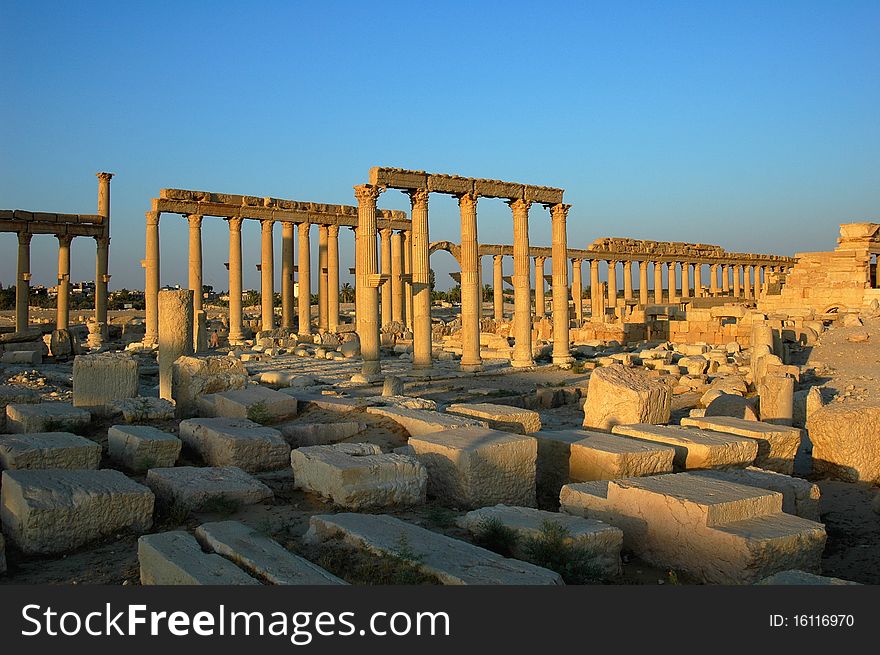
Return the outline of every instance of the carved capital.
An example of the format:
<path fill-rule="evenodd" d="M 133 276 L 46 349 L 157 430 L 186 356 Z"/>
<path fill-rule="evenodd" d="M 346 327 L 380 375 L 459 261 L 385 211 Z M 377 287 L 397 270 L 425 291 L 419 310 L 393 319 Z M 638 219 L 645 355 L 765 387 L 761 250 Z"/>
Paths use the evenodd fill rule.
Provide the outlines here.
<path fill-rule="evenodd" d="M 259 222 L 261 222 L 261 231 L 264 233 L 269 233 L 271 234 L 275 221 L 271 219 L 263 219 Z"/>
<path fill-rule="evenodd" d="M 568 212 L 571 207 L 571 204 L 558 203 L 550 206 L 551 217 L 556 220 L 566 220 Z"/>
<path fill-rule="evenodd" d="M 231 232 L 238 232 L 240 233 L 242 225 L 244 219 L 239 216 L 237 217 L 230 217 L 226 220 L 228 220 L 229 228 Z"/>
<path fill-rule="evenodd" d="M 393 234 L 393 228 L 385 227 L 378 230 L 380 236 L 383 241 L 390 240 Z"/>
<path fill-rule="evenodd" d="M 384 188 L 375 185 L 365 184 L 360 185 L 353 186 L 355 196 L 359 203 L 375 203 L 378 197 L 384 189 Z"/>
<path fill-rule="evenodd" d="M 30 245 L 32 237 L 32 233 L 22 232 L 18 232 L 18 240 L 20 245 Z"/>
<path fill-rule="evenodd" d="M 478 197 L 475 193 L 466 193 L 458 196 L 458 200 L 461 211 L 475 211 L 476 209 Z"/>
<path fill-rule="evenodd" d="M 191 229 L 200 229 L 201 227 L 203 216 L 201 215 L 194 214 L 187 216 L 187 220 Z"/>
<path fill-rule="evenodd" d="M 159 223 L 160 216 L 160 212 L 152 212 L 145 212 L 146 222 L 147 227 L 158 227 Z"/>
<path fill-rule="evenodd" d="M 73 239 L 73 235 L 65 234 L 56 235 L 59 242 L 59 246 L 65 246 L 69 247 Z"/>
<path fill-rule="evenodd" d="M 307 222 L 303 222 L 298 224 L 298 233 L 302 238 L 303 236 L 308 237 L 310 232 L 311 223 Z"/>
<path fill-rule="evenodd" d="M 410 201 L 413 208 L 419 205 L 427 205 L 430 193 L 426 188 L 410 189 L 407 192 L 410 198 Z"/>
<path fill-rule="evenodd" d="M 543 267 L 546 261 L 546 257 L 544 256 L 535 256 L 534 260 L 535 262 L 536 267 Z"/>
<path fill-rule="evenodd" d="M 105 172 L 98 172 L 97 174 L 96 172 L 96 177 L 100 180 L 109 182 L 110 180 L 114 175 L 113 173 Z"/>
<path fill-rule="evenodd" d="M 584 261 L 580 258 L 572 258 L 571 262 L 573 267 L 580 268 L 582 265 L 582 261 Z"/>
<path fill-rule="evenodd" d="M 338 238 L 340 226 L 337 224 L 333 224 L 328 226 L 327 225 L 328 236 L 334 238 Z"/>
<path fill-rule="evenodd" d="M 518 198 L 518 199 L 506 201 L 511 208 L 514 214 L 523 213 L 527 214 L 532 203 L 531 201 L 523 200 L 525 199 Z"/>

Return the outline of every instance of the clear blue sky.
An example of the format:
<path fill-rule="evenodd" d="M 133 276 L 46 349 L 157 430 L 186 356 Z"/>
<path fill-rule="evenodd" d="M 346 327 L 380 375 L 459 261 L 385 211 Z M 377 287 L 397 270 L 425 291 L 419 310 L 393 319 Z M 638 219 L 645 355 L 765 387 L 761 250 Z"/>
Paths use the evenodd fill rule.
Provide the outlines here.
<path fill-rule="evenodd" d="M 111 288 L 142 286 L 144 212 L 162 187 L 179 187 L 355 205 L 351 186 L 365 181 L 372 165 L 398 166 L 564 187 L 569 204 L 569 245 L 582 248 L 601 235 L 714 243 L 729 249 L 785 254 L 833 248 L 839 223 L 880 217 L 880 2 L 436 2 L 217 2 L 3 2 L 0 6 L 0 207 L 87 213 L 95 212 L 97 170 L 112 170 Z M 162 221 L 162 283 L 186 283 L 186 222 L 173 215 Z M 224 223 L 205 220 L 206 282 L 224 288 L 227 234 Z M 479 240 L 486 242 L 512 242 L 510 211 L 501 201 L 479 201 Z M 431 239 L 459 239 L 457 204 L 450 198 L 431 196 Z M 33 243 L 34 284 L 53 284 L 56 273 L 56 241 L 40 236 Z M 246 287 L 258 287 L 259 227 L 252 224 L 245 233 Z M 76 240 L 73 251 L 73 279 L 92 279 L 94 243 Z M 15 237 L 0 234 L 0 282 L 14 281 Z M 531 213 L 532 243 L 549 245 L 549 216 L 536 206 Z M 431 259 L 443 287 L 454 260 L 441 253 Z M 388 191 L 379 206 L 408 209 L 405 195 Z M 342 238 L 342 261 L 351 263 L 352 239 L 348 230 Z"/>

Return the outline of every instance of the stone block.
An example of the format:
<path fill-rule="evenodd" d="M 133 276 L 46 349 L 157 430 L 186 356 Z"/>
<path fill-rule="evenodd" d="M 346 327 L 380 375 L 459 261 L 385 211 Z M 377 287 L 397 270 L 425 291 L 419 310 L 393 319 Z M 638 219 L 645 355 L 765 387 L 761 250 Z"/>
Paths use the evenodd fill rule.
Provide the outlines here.
<path fill-rule="evenodd" d="M 559 494 L 562 486 L 571 481 L 569 469 L 571 445 L 585 437 L 584 432 L 577 430 L 561 430 L 555 431 L 543 430 L 532 435 L 537 441 L 536 488 L 538 507 L 556 509 L 558 505 Z"/>
<path fill-rule="evenodd" d="M 569 468 L 570 480 L 581 482 L 653 475 L 672 472 L 675 453 L 675 449 L 670 446 L 645 442 L 619 435 L 587 431 L 578 431 L 582 439 L 571 444 Z"/>
<path fill-rule="evenodd" d="M 173 365 L 179 357 L 193 354 L 193 324 L 194 320 L 193 307 L 193 291 L 184 289 L 164 289 L 159 291 L 158 298 L 159 330 L 158 354 L 160 397 L 170 400 L 176 399 L 173 393 Z"/>
<path fill-rule="evenodd" d="M 34 433 L 60 431 L 75 431 L 88 425 L 92 419 L 88 410 L 73 407 L 71 404 L 62 402 L 47 402 L 36 404 L 9 404 L 6 408 L 6 428 L 8 432 L 17 433 Z"/>
<path fill-rule="evenodd" d="M 397 423 L 413 437 L 465 427 L 486 427 L 485 421 L 473 419 L 427 410 L 413 409 L 395 406 L 385 406 L 383 407 L 369 407 L 366 412 L 389 419 Z"/>
<path fill-rule="evenodd" d="M 747 466 L 754 462 L 757 455 L 757 442 L 749 438 L 705 430 L 675 426 L 658 426 L 646 424 L 617 425 L 612 429 L 612 433 L 670 446 L 675 449 L 674 470 L 681 471 L 691 469 L 706 469 Z"/>
<path fill-rule="evenodd" d="M 852 482 L 858 481 L 880 484 L 880 405 L 865 401 L 835 402 L 815 408 L 808 416 L 807 429 L 813 448 L 812 457 L 814 470 L 821 474 Z"/>
<path fill-rule="evenodd" d="M 205 553 L 195 538 L 185 531 L 172 531 L 141 536 L 138 541 L 138 559 L 140 567 L 140 580 L 142 585 L 256 585 L 260 583 L 222 556 L 211 553 Z"/>
<path fill-rule="evenodd" d="M 220 417 L 250 419 L 259 423 L 274 421 L 294 416 L 297 412 L 297 399 L 287 394 L 261 386 L 250 386 L 243 389 L 227 391 L 200 396 L 197 400 L 199 415 L 206 417 Z"/>
<path fill-rule="evenodd" d="M 162 467 L 173 467 L 177 460 L 181 450 L 182 442 L 175 436 L 151 426 L 114 425 L 108 429 L 108 448 L 111 459 L 134 471 L 145 471 L 151 468 Z"/>
<path fill-rule="evenodd" d="M 520 434 L 529 434 L 539 431 L 541 427 L 540 414 L 535 411 L 511 406 L 488 403 L 457 403 L 447 407 L 446 412 L 484 421 L 493 429 Z"/>
<path fill-rule="evenodd" d="M 814 521 L 820 522 L 820 511 L 819 504 L 821 492 L 818 486 L 804 479 L 753 467 L 749 467 L 745 469 L 734 469 L 693 472 L 696 474 L 778 492 L 782 494 L 782 511 L 797 516 Z"/>
<path fill-rule="evenodd" d="M 15 435 L 0 435 L 0 469 L 97 469 L 100 462 L 102 449 L 98 443 L 77 435 L 65 432 L 46 432 Z"/>
<path fill-rule="evenodd" d="M 714 391 L 715 397 L 705 406 L 704 416 L 725 416 L 754 421 L 758 421 L 757 398 L 746 398 L 740 395 L 727 393 L 720 391 Z"/>
<path fill-rule="evenodd" d="M 276 470 L 287 466 L 290 452 L 290 447 L 279 431 L 272 428 L 262 426 L 247 419 L 221 418 L 200 418 L 181 421 L 179 425 L 179 435 L 184 444 L 199 454 L 208 466 L 237 466 L 248 472 Z"/>
<path fill-rule="evenodd" d="M 59 553 L 71 550 L 89 542 L 124 531 L 144 532 L 151 527 L 154 502 L 154 495 L 149 489 L 133 481 L 120 472 L 112 470 L 78 470 L 47 469 L 3 471 L 0 489 L 0 516 L 5 534 L 25 553 Z"/>
<path fill-rule="evenodd" d="M 241 361 L 231 356 L 192 357 L 184 356 L 176 360 L 172 366 L 172 397 L 176 404 L 178 417 L 188 417 L 194 415 L 197 405 L 197 399 L 203 395 L 245 388 L 248 381 L 248 372 Z"/>
<path fill-rule="evenodd" d="M 411 437 L 408 442 L 417 457 L 428 469 L 428 493 L 444 501 L 471 507 L 479 507 L 501 503 L 519 506 L 535 507 L 536 501 L 536 482 L 537 440 L 530 436 L 513 434 L 480 427 L 463 427 Z"/>
<path fill-rule="evenodd" d="M 681 426 L 689 426 L 751 438 L 758 442 L 758 453 L 755 460 L 755 466 L 787 474 L 792 474 L 795 456 L 800 445 L 801 437 L 801 430 L 797 428 L 729 417 L 685 417 L 681 419 Z"/>
<path fill-rule="evenodd" d="M 296 488 L 317 493 L 332 500 L 336 505 L 353 509 L 414 505 L 423 503 L 425 499 L 427 476 L 426 468 L 412 457 L 395 453 L 383 454 L 380 448 L 372 443 L 301 447 L 292 451 L 290 457 Z"/>
<path fill-rule="evenodd" d="M 146 483 L 159 499 L 170 505 L 176 506 L 191 510 L 210 509 L 217 503 L 237 505 L 247 505 L 259 503 L 273 497 L 272 491 L 264 484 L 238 467 L 174 467 L 150 469 L 147 474 Z"/>
<path fill-rule="evenodd" d="M 798 570 L 788 570 L 771 575 L 756 583 L 760 585 L 798 585 L 821 586 L 855 585 L 859 585 L 859 583 L 838 578 L 818 575 Z"/>
<path fill-rule="evenodd" d="M 488 585 L 492 584 L 513 585 L 561 585 L 562 580 L 558 573 L 522 561 L 505 558 L 498 554 L 454 538 L 430 531 L 387 515 L 342 513 L 331 515 L 315 515 L 311 517 L 309 529 L 305 537 L 306 541 L 318 543 L 333 539 L 340 539 L 350 546 L 381 555 L 400 556 L 403 543 L 410 555 L 416 555 L 411 560 L 414 565 L 426 573 L 434 575 L 444 584 L 459 585 Z"/>
<path fill-rule="evenodd" d="M 671 386 L 659 379 L 649 377 L 645 372 L 616 364 L 596 369 L 590 376 L 587 397 L 584 407 L 584 427 L 602 430 L 608 430 L 616 424 L 644 423 L 664 424 L 669 422 L 671 411 Z"/>
<path fill-rule="evenodd" d="M 173 420 L 175 416 L 175 406 L 173 402 L 161 398 L 145 397 L 134 397 L 109 403 L 107 414 L 113 417 L 120 417 L 126 423 Z"/>
<path fill-rule="evenodd" d="M 329 445 L 350 438 L 366 429 L 366 424 L 354 421 L 344 421 L 340 422 L 314 423 L 287 422 L 273 426 L 279 430 L 284 437 L 296 447 L 319 445 Z"/>
<path fill-rule="evenodd" d="M 42 364 L 43 357 L 41 352 L 37 350 L 16 350 L 14 351 L 7 351 L 0 353 L 0 363 L 14 365 L 19 365 L 32 366 Z"/>
<path fill-rule="evenodd" d="M 138 393 L 138 361 L 128 352 L 103 352 L 101 353 L 78 355 L 74 358 L 73 369 L 73 406 L 88 409 L 96 414 L 103 415 L 108 412 L 113 401 L 136 397 Z"/>

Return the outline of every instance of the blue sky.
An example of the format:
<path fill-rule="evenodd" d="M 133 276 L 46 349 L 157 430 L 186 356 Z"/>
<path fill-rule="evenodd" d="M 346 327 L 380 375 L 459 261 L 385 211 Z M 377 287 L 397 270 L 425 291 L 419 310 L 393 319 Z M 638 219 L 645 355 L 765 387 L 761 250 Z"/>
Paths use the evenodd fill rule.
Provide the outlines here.
<path fill-rule="evenodd" d="M 44 3 L 4 1 L 0 6 L 0 208 L 94 213 L 97 170 L 116 172 L 112 187 L 111 288 L 142 286 L 144 212 L 163 186 L 355 205 L 352 188 L 376 164 L 564 187 L 569 204 L 569 245 L 582 248 L 601 235 L 711 243 L 733 250 L 788 254 L 834 247 L 838 223 L 880 218 L 880 2 L 445 2 L 425 7 L 413 2 Z M 186 283 L 186 228 L 183 219 L 170 215 L 162 221 L 162 283 Z M 205 220 L 205 281 L 225 289 L 226 229 L 220 220 Z M 483 199 L 478 206 L 480 241 L 512 242 L 512 221 L 503 202 Z M 431 196 L 431 238 L 459 240 L 457 205 L 451 198 Z M 36 237 L 32 249 L 34 284 L 55 283 L 56 243 L 52 237 Z M 259 226 L 245 229 L 245 287 L 258 287 Z M 93 279 L 94 243 L 76 240 L 73 247 L 73 279 Z M 15 237 L 0 234 L 0 283 L 14 281 Z M 549 215 L 538 206 L 531 213 L 531 242 L 549 245 Z M 442 288 L 455 261 L 440 253 L 431 258 Z M 390 190 L 380 198 L 380 207 L 408 209 L 406 196 Z M 353 239 L 347 230 L 341 240 L 341 261 L 352 262 Z"/>

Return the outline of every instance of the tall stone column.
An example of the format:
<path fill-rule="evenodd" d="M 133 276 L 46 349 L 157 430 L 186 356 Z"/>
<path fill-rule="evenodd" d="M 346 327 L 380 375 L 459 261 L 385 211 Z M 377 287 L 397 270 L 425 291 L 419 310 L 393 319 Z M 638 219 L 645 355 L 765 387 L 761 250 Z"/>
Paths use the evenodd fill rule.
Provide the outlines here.
<path fill-rule="evenodd" d="M 72 239 L 72 235 L 57 235 L 59 244 L 58 259 L 58 284 L 56 300 L 56 330 L 67 330 L 69 327 L 69 295 L 70 273 L 70 248 Z"/>
<path fill-rule="evenodd" d="M 328 327 L 328 234 L 327 225 L 319 224 L 318 229 L 318 324 L 319 332 L 326 332 Z"/>
<path fill-rule="evenodd" d="M 546 313 L 545 286 L 545 266 L 546 258 L 542 256 L 537 256 L 534 258 L 535 266 L 535 315 L 537 319 L 541 319 L 545 317 Z"/>
<path fill-rule="evenodd" d="M 502 265 L 503 255 L 493 255 L 493 299 L 494 319 L 497 323 L 503 321 L 503 270 Z"/>
<path fill-rule="evenodd" d="M 654 276 L 654 300 L 655 304 L 663 304 L 663 299 L 662 270 L 663 266 L 661 262 L 657 261 L 653 264 Z"/>
<path fill-rule="evenodd" d="M 394 231 L 391 237 L 391 273 L 392 321 L 401 324 L 404 322 L 404 313 L 405 309 L 404 302 L 403 267 L 404 263 L 403 242 L 402 233 L 399 231 Z"/>
<path fill-rule="evenodd" d="M 410 230 L 404 230 L 402 233 L 402 244 L 404 256 L 404 321 L 408 330 L 412 331 L 413 327 L 413 298 L 412 275 L 412 234 Z"/>
<path fill-rule="evenodd" d="M 648 275 L 647 269 L 648 267 L 648 262 L 643 260 L 644 261 L 639 261 L 639 302 L 644 308 L 649 302 Z"/>
<path fill-rule="evenodd" d="M 703 267 L 702 263 L 694 263 L 694 297 L 703 297 L 704 293 L 702 282 L 702 273 Z"/>
<path fill-rule="evenodd" d="M 18 232 L 18 253 L 16 287 L 16 332 L 21 332 L 27 329 L 29 322 L 29 285 L 31 277 L 30 270 L 30 246 L 32 234 L 24 232 Z"/>
<path fill-rule="evenodd" d="M 160 212 L 146 212 L 146 243 L 144 264 L 145 268 L 145 305 L 146 321 L 144 343 L 150 345 L 158 344 L 159 331 L 158 301 L 160 270 L 159 251 L 159 226 Z"/>
<path fill-rule="evenodd" d="M 594 259 L 590 261 L 590 288 L 591 310 L 591 320 L 595 322 L 597 321 L 604 320 L 604 316 L 600 316 L 598 309 L 600 302 L 601 289 L 599 279 L 599 259 Z"/>
<path fill-rule="evenodd" d="M 261 316 L 261 330 L 272 330 L 274 326 L 274 264 L 273 231 L 274 220 L 261 220 Z"/>
<path fill-rule="evenodd" d="M 228 264 L 229 330 L 228 340 L 230 344 L 240 343 L 244 339 L 242 321 L 242 263 L 241 230 L 243 218 L 239 217 L 230 217 L 228 221 L 229 227 L 229 260 Z"/>
<path fill-rule="evenodd" d="M 192 290 L 163 290 L 158 294 L 157 303 L 159 311 L 160 324 L 158 344 L 158 356 L 160 389 L 159 397 L 168 400 L 173 400 L 173 364 L 180 356 L 193 354 L 193 328 L 194 320 Z"/>
<path fill-rule="evenodd" d="M 571 205 L 559 203 L 551 206 L 552 286 L 553 338 L 552 361 L 556 365 L 569 367 L 573 359 L 570 353 L 570 331 L 568 270 L 566 218 Z"/>
<path fill-rule="evenodd" d="M 189 287 L 193 292 L 193 305 L 194 317 L 197 312 L 202 310 L 203 300 L 202 296 L 203 280 L 202 247 L 201 233 L 202 215 L 188 215 L 187 219 L 189 227 L 189 249 L 188 272 L 188 281 Z"/>
<path fill-rule="evenodd" d="M 432 368 L 432 341 L 431 310 L 429 250 L 428 203 L 429 192 L 425 189 L 416 189 L 409 192 L 411 203 L 412 241 L 411 247 L 412 255 L 412 278 L 413 312 L 412 320 L 413 334 L 413 368 L 418 369 Z"/>
<path fill-rule="evenodd" d="M 481 291 L 480 286 L 477 223 L 477 196 L 469 193 L 458 196 L 460 210 L 461 238 L 460 264 L 461 268 L 461 328 L 462 350 L 461 368 L 467 372 L 481 369 L 480 346 L 480 319 Z"/>
<path fill-rule="evenodd" d="M 358 225 L 356 245 L 357 257 L 356 273 L 358 290 L 357 328 L 361 346 L 362 364 L 362 375 L 368 378 L 380 373 L 380 333 L 378 295 L 378 266 L 376 244 L 377 229 L 376 208 L 376 201 L 382 190 L 376 186 L 365 184 L 353 187 L 358 203 Z"/>
<path fill-rule="evenodd" d="M 667 277 L 668 301 L 671 305 L 677 302 L 676 275 L 676 262 L 669 262 L 667 265 Z"/>
<path fill-rule="evenodd" d="M 624 302 L 630 302 L 633 298 L 632 271 L 632 260 L 625 260 L 623 263 L 624 289 Z"/>
<path fill-rule="evenodd" d="M 330 225 L 327 229 L 328 236 L 327 255 L 327 302 L 328 322 L 327 329 L 331 332 L 337 332 L 339 325 L 339 311 L 340 295 L 339 274 L 339 252 L 338 245 L 339 225 Z"/>
<path fill-rule="evenodd" d="M 96 174 L 99 180 L 98 197 L 98 213 L 103 219 L 103 235 L 95 238 L 97 246 L 96 253 L 95 305 L 95 321 L 100 327 L 100 334 L 102 338 L 108 338 L 107 299 L 108 295 L 109 271 L 110 214 L 110 183 L 113 173 L 101 172 Z"/>
<path fill-rule="evenodd" d="M 617 260 L 608 260 L 608 283 L 607 281 L 608 296 L 607 305 L 613 309 L 617 307 L 617 278 L 616 274 Z"/>
<path fill-rule="evenodd" d="M 733 267 L 733 294 L 735 298 L 741 298 L 741 276 L 743 272 L 743 265 L 737 265 Z"/>
<path fill-rule="evenodd" d="M 714 264 L 710 264 L 710 288 L 709 286 L 710 295 L 713 296 L 717 295 L 718 289 L 718 264 L 712 263 Z"/>
<path fill-rule="evenodd" d="M 582 327 L 583 319 L 583 300 L 582 277 L 582 259 L 572 259 L 572 279 L 571 292 L 574 305 L 575 315 L 575 321 L 578 328 Z"/>
<path fill-rule="evenodd" d="M 299 254 L 298 263 L 298 335 L 306 336 L 311 334 L 311 283 L 310 279 L 311 267 L 310 230 L 311 224 L 307 222 L 298 223 Z"/>
<path fill-rule="evenodd" d="M 691 272 L 692 264 L 686 262 L 682 262 L 681 267 L 682 283 L 682 287 L 681 291 L 684 298 L 689 298 L 693 296 L 691 289 Z"/>
<path fill-rule="evenodd" d="M 286 220 L 282 225 L 281 283 L 281 303 L 282 309 L 281 328 L 292 329 L 294 316 L 293 304 L 294 296 L 293 292 L 294 284 L 293 274 L 294 268 L 294 236 L 295 224 Z"/>
<path fill-rule="evenodd" d="M 724 263 L 721 267 L 722 281 L 722 291 L 724 295 L 729 295 L 730 291 L 730 266 Z"/>
<path fill-rule="evenodd" d="M 744 296 L 747 300 L 753 298 L 751 278 L 753 266 L 745 266 L 743 273 L 744 292 Z"/>
<path fill-rule="evenodd" d="M 392 293 L 390 281 L 391 271 L 391 237 L 393 230 L 389 228 L 384 228 L 379 231 L 381 249 L 380 266 L 381 274 L 387 277 L 388 281 L 381 285 L 380 291 L 381 299 L 381 320 L 380 327 L 384 327 L 390 324 L 392 320 L 393 309 L 392 304 Z"/>
<path fill-rule="evenodd" d="M 528 225 L 528 214 L 531 202 L 523 199 L 518 199 L 509 202 L 513 215 L 513 232 L 514 240 L 513 247 L 514 269 L 513 277 L 514 287 L 514 319 L 513 323 L 515 343 L 511 361 L 512 367 L 528 367 L 534 364 L 531 339 L 532 335 L 530 275 L 530 253 Z"/>

